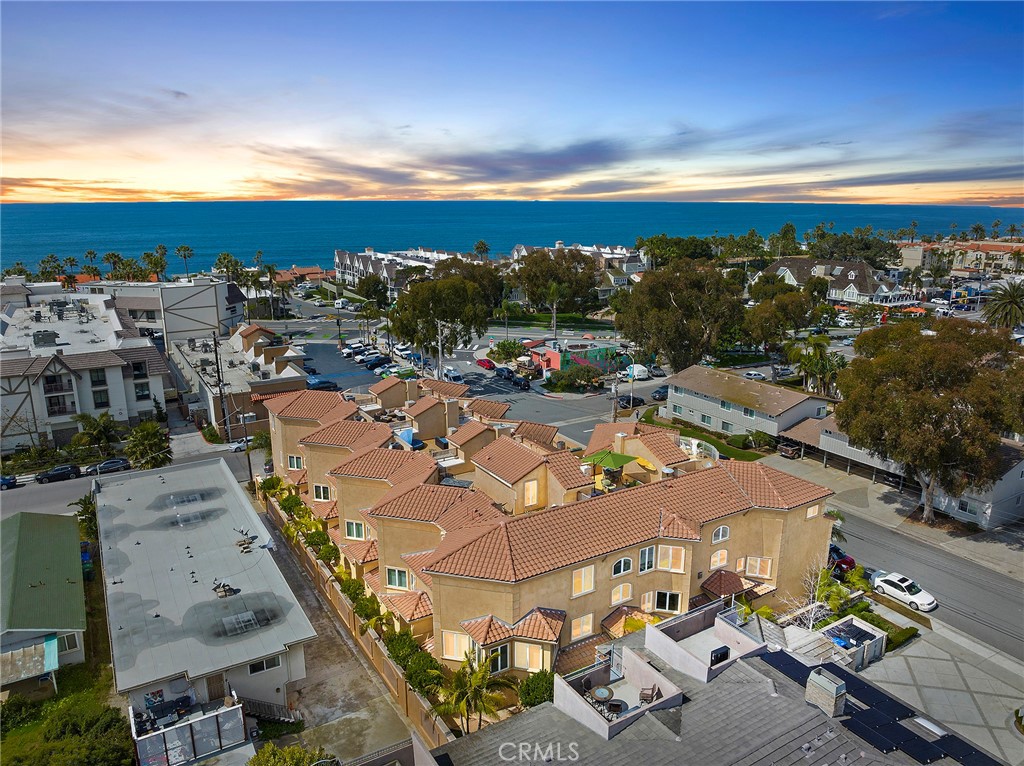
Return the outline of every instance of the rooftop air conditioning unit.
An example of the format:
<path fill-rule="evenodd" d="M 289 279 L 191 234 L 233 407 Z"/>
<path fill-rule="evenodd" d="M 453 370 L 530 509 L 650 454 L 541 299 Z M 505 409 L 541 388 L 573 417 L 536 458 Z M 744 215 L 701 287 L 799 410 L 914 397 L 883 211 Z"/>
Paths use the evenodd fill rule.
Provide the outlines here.
<path fill-rule="evenodd" d="M 191 337 L 187 339 L 188 349 L 192 351 L 196 350 L 196 339 Z"/>
<path fill-rule="evenodd" d="M 234 360 L 228 360 L 228 364 L 229 368 L 233 368 L 236 367 L 236 361 Z"/>
<path fill-rule="evenodd" d="M 264 380 L 268 380 L 271 378 L 271 374 L 269 370 L 265 370 L 261 371 L 261 379 Z"/>
<path fill-rule="evenodd" d="M 260 362 L 254 361 L 250 363 L 250 370 L 255 374 L 259 374 L 261 370 Z"/>

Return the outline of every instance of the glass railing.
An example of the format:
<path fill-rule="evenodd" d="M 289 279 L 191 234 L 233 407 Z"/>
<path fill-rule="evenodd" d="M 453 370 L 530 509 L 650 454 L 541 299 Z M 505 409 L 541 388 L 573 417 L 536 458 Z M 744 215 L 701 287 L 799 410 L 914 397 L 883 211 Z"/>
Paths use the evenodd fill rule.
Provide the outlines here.
<path fill-rule="evenodd" d="M 204 715 L 193 717 L 176 725 L 169 726 L 157 732 L 140 737 L 135 741 L 141 766 L 180 766 L 241 743 L 246 739 L 242 706 L 237 704 L 230 707 L 223 707 Z"/>

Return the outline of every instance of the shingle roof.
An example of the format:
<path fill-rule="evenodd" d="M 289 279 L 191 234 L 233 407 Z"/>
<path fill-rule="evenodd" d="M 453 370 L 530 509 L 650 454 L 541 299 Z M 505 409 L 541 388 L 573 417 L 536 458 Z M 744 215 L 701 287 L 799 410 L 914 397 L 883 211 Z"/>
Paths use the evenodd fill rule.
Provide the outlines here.
<path fill-rule="evenodd" d="M 834 416 L 830 415 L 822 419 L 818 419 L 810 417 L 803 419 L 778 435 L 799 442 L 817 447 L 820 443 L 821 432 L 828 422 L 831 426 L 830 430 L 837 430 Z"/>
<path fill-rule="evenodd" d="M 566 613 L 561 610 L 539 607 L 535 607 L 513 625 L 513 633 L 514 637 L 556 643 L 559 639 L 559 635 L 566 619 Z"/>
<path fill-rule="evenodd" d="M 149 375 L 163 375 L 171 373 L 162 354 L 152 344 L 140 347 L 124 347 L 116 349 L 114 353 L 128 364 L 142 361 L 146 362 Z"/>
<path fill-rule="evenodd" d="M 584 474 L 579 460 L 570 451 L 564 450 L 548 454 L 544 459 L 554 479 L 566 490 L 578 489 L 590 485 L 594 482 L 593 476 Z"/>
<path fill-rule="evenodd" d="M 816 398 L 801 392 L 763 382 L 746 379 L 735 374 L 694 365 L 667 379 L 668 384 L 684 388 L 741 406 L 749 407 L 760 412 L 776 416 L 809 399 Z"/>
<path fill-rule="evenodd" d="M 510 408 L 512 404 L 481 398 L 470 399 L 466 407 L 467 411 L 480 416 L 490 418 L 502 418 Z"/>
<path fill-rule="evenodd" d="M 454 383 L 449 381 L 430 379 L 420 379 L 419 386 L 423 389 L 428 390 L 443 398 L 463 398 L 468 392 L 470 387 L 467 385 Z"/>
<path fill-rule="evenodd" d="M 717 598 L 743 593 L 755 587 L 757 583 L 744 579 L 734 572 L 727 569 L 715 569 L 701 584 L 701 588 Z"/>
<path fill-rule="evenodd" d="M 266 400 L 266 408 L 279 417 L 310 420 L 321 420 L 326 423 L 349 418 L 358 411 L 358 407 L 352 402 L 345 401 L 344 396 L 338 392 L 307 390 L 300 390 Z"/>
<path fill-rule="evenodd" d="M 332 422 L 312 432 L 299 440 L 299 444 L 346 447 L 354 451 L 367 446 L 378 447 L 385 445 L 391 440 L 393 433 L 389 427 L 381 423 L 373 423 L 362 421 L 342 419 Z"/>
<path fill-rule="evenodd" d="M 534 451 L 509 437 L 500 437 L 479 451 L 472 459 L 473 463 L 508 484 L 513 484 L 544 463 L 542 457 Z"/>
<path fill-rule="evenodd" d="M 467 442 L 488 430 L 488 426 L 477 420 L 474 419 L 467 422 L 461 426 L 447 438 L 450 443 L 459 446 L 465 445 Z"/>
<path fill-rule="evenodd" d="M 24 358 L 16 358 L 4 359 L 3 365 L 0 368 L 0 377 L 6 378 L 26 376 L 35 377 L 45 369 L 50 361 L 50 357 L 28 357 Z"/>
<path fill-rule="evenodd" d="M 541 444 L 551 444 L 558 432 L 558 427 L 556 426 L 529 421 L 519 421 L 512 434 Z"/>
<path fill-rule="evenodd" d="M 436 406 L 443 406 L 443 402 L 439 399 L 429 396 L 422 396 L 415 403 L 402 409 L 409 418 L 416 418 L 425 413 Z"/>
<path fill-rule="evenodd" d="M 103 350 L 99 351 L 76 354 L 64 354 L 60 358 L 67 367 L 73 370 L 90 369 L 104 367 L 125 367 L 128 363 L 113 350 Z"/>
<path fill-rule="evenodd" d="M 433 616 L 432 600 L 427 593 L 420 591 L 413 591 L 408 593 L 398 594 L 390 594 L 381 596 L 380 600 L 385 607 L 398 614 L 407 622 L 411 622 Z"/>
<path fill-rule="evenodd" d="M 445 537 L 427 569 L 433 573 L 515 582 L 661 537 L 697 540 L 702 524 L 758 506 L 772 508 L 794 508 L 832 494 L 830 490 L 759 464 L 730 461 L 727 467 L 723 464 L 664 481 L 640 486 L 514 518 L 503 518 L 494 523 L 460 530 Z"/>
<path fill-rule="evenodd" d="M 0 521 L 0 544 L 2 548 L 2 571 L 0 621 L 0 632 L 11 630 L 37 630 L 42 631 L 85 630 L 86 618 L 78 523 L 76 517 L 20 512 Z"/>
<path fill-rule="evenodd" d="M 512 638 L 511 625 L 491 615 L 463 621 L 459 624 L 472 639 L 480 646 L 486 646 Z"/>

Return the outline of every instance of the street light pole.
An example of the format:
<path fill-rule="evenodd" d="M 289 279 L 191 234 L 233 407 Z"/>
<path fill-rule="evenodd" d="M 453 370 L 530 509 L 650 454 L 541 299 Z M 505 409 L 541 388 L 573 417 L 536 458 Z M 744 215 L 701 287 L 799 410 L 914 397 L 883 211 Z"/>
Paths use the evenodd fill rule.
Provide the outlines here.
<path fill-rule="evenodd" d="M 338 341 L 337 345 L 339 350 L 341 349 L 342 345 L 341 338 L 340 315 L 336 314 L 336 321 Z"/>

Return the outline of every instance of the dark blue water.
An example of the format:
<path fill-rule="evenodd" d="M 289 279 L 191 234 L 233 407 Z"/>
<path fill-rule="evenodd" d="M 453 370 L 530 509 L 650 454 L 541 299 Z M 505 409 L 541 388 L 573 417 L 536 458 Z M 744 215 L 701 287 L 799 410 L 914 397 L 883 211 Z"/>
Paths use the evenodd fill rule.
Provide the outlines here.
<path fill-rule="evenodd" d="M 634 244 L 637 237 L 665 233 L 671 236 L 743 234 L 753 228 L 766 237 L 791 220 L 800 236 L 821 221 L 832 222 L 839 231 L 867 225 L 883 230 L 898 230 L 917 220 L 919 234 L 948 233 L 953 222 L 963 231 L 978 221 L 989 227 L 995 219 L 1021 224 L 1024 214 L 1020 209 L 946 206 L 738 203 L 604 202 L 361 202 L 310 201 L 304 202 L 240 202 L 0 204 L 0 258 L 5 266 L 20 260 L 31 268 L 48 253 L 79 258 L 89 249 L 137 257 L 162 242 L 173 256 L 174 247 L 187 243 L 195 252 L 189 270 L 209 269 L 220 252 L 229 252 L 248 263 L 257 250 L 263 250 L 264 262 L 285 268 L 296 265 L 332 265 L 334 249 L 387 251 L 419 246 L 468 252 L 480 238 L 488 242 L 493 254 L 507 253 L 515 244 L 550 246 L 556 241 L 587 244 Z M 171 257 L 169 266 L 172 272 L 181 265 Z"/>

